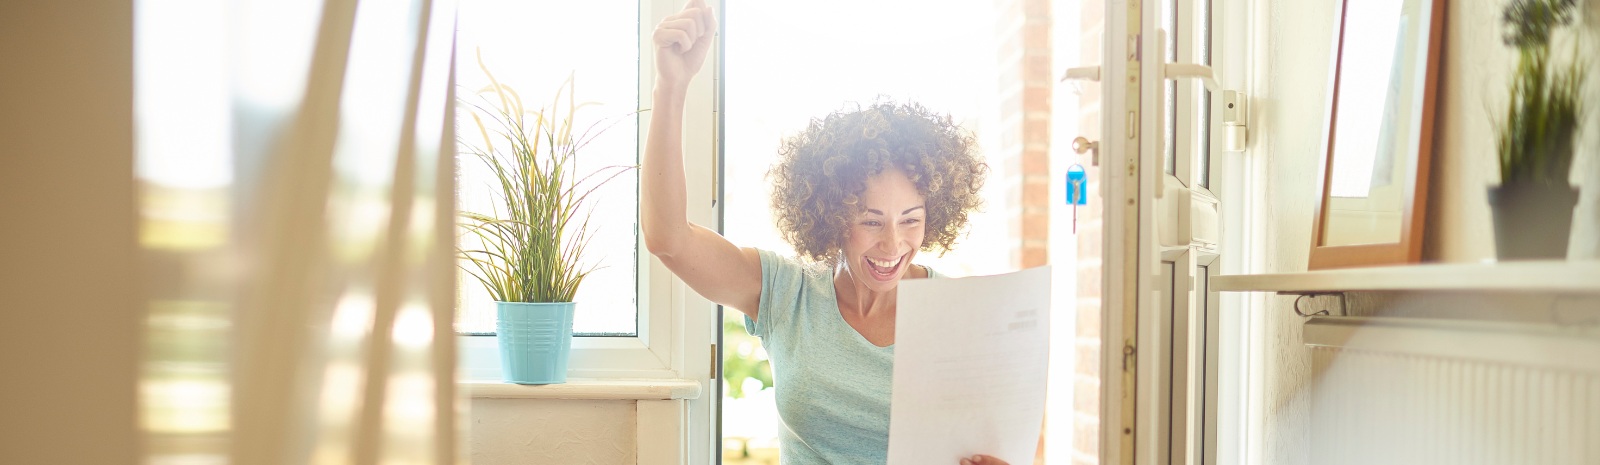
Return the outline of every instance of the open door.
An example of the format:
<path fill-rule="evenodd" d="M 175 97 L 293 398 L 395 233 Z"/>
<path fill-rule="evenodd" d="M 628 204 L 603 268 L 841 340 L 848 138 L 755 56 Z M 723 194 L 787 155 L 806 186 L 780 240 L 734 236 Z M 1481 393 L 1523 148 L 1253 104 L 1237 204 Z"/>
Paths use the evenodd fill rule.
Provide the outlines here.
<path fill-rule="evenodd" d="M 1078 438 L 1097 438 L 1098 445 L 1077 440 L 1074 457 L 1106 464 L 1217 464 L 1220 312 L 1215 298 L 1206 291 L 1208 280 L 1219 268 L 1222 255 L 1219 217 L 1224 200 L 1210 188 L 1226 171 L 1212 167 L 1223 147 L 1219 106 L 1221 92 L 1212 68 L 1217 12 L 1213 0 L 1163 0 L 1156 2 L 1105 2 L 1083 8 L 1084 66 L 1068 70 L 1061 79 L 1098 82 L 1084 84 L 1082 138 L 1075 144 L 1090 187 L 1087 205 L 1079 221 L 1078 360 L 1100 360 L 1098 371 L 1079 368 L 1076 395 L 1099 411 L 1077 411 Z M 1090 49 L 1091 39 L 1099 39 L 1098 50 Z"/>

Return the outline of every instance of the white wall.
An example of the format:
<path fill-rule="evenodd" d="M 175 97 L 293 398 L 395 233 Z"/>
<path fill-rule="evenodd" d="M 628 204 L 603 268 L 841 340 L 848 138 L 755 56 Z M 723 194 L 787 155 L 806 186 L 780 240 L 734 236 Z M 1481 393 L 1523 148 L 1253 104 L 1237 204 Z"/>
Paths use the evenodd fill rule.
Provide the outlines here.
<path fill-rule="evenodd" d="M 135 282 L 136 250 L 133 172 L 132 2 L 125 0 L 67 0 L 44 2 L 0 2 L 0 178 L 0 464 L 133 464 L 141 462 L 136 410 L 136 379 L 144 325 Z"/>
<path fill-rule="evenodd" d="M 1322 133 L 1336 0 L 1269 1 L 1253 0 L 1251 18 L 1256 21 L 1251 66 L 1254 79 L 1250 155 L 1265 184 L 1262 241 L 1255 246 L 1264 257 L 1261 274 L 1306 271 Z M 1504 0 L 1452 0 L 1445 9 L 1445 30 L 1424 248 L 1424 261 L 1475 262 L 1494 256 L 1493 233 L 1484 188 L 1497 182 L 1491 114 L 1505 102 L 1505 79 L 1514 64 L 1511 53 L 1501 42 L 1500 13 Z M 1260 346 L 1265 358 L 1264 426 L 1263 457 L 1268 464 L 1309 464 L 1309 389 L 1313 374 L 1310 354 L 1301 340 L 1304 319 L 1292 313 L 1293 296 L 1271 296 L 1264 311 L 1265 327 Z M 1596 201 L 1600 199 L 1600 188 L 1585 191 L 1575 219 L 1574 252 L 1590 257 L 1600 240 Z M 1589 136 L 1581 142 L 1577 172 L 1600 172 L 1600 162 L 1580 160 L 1600 152 L 1599 118 L 1590 117 Z M 1591 106 L 1600 101 L 1600 82 L 1592 79 L 1589 91 Z M 1574 181 L 1600 178 L 1600 174 L 1575 174 Z M 1591 47 L 1600 42 L 1600 35 L 1590 28 Z M 1600 2 L 1590 2 L 1590 16 L 1600 9 Z"/>
<path fill-rule="evenodd" d="M 1425 259 L 1454 262 L 1474 262 L 1494 257 L 1494 238 L 1485 187 L 1498 183 L 1498 168 L 1495 160 L 1493 115 L 1503 111 L 1507 98 L 1506 81 L 1514 65 L 1514 53 L 1502 44 L 1501 9 L 1508 2 L 1501 0 L 1460 0 L 1451 2 L 1446 9 L 1447 23 L 1440 104 L 1430 204 L 1424 252 Z M 1600 63 L 1591 58 L 1600 42 L 1600 29 L 1594 25 L 1600 18 L 1600 2 L 1589 1 L 1588 6 L 1584 57 L 1590 57 L 1590 75 L 1587 93 L 1589 116 L 1580 134 L 1572 181 L 1576 185 L 1591 185 L 1582 192 L 1573 220 L 1574 224 L 1569 246 L 1570 259 L 1600 259 L 1600 181 L 1600 164 L 1600 113 L 1593 110 L 1600 101 Z M 1558 34 L 1556 56 L 1570 56 L 1569 42 Z"/>
<path fill-rule="evenodd" d="M 1268 273 L 1305 271 L 1308 257 L 1321 133 L 1336 0 L 1289 2 L 1255 1 L 1256 20 L 1264 22 L 1251 57 L 1256 86 L 1253 90 L 1251 116 L 1252 156 L 1261 172 L 1266 194 L 1260 212 L 1265 223 L 1260 251 L 1266 269 L 1254 271 Z M 1287 297 L 1269 297 L 1264 314 L 1265 331 L 1263 344 L 1253 344 L 1265 357 L 1265 388 L 1261 414 L 1265 416 L 1262 446 L 1266 464 L 1308 463 L 1308 403 L 1302 394 L 1308 383 L 1311 360 L 1301 341 L 1300 318 L 1291 314 Z"/>
<path fill-rule="evenodd" d="M 637 461 L 636 401 L 630 400 L 582 400 L 474 398 L 472 402 L 470 446 L 472 463 L 480 465 L 517 464 L 569 464 L 573 465 L 632 464 Z"/>

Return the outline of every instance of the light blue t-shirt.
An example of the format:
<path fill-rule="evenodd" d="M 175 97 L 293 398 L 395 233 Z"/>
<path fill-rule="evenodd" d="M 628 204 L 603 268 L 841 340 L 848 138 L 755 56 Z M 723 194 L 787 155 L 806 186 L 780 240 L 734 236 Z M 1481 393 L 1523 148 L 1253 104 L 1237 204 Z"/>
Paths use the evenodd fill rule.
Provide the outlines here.
<path fill-rule="evenodd" d="M 760 250 L 762 285 L 757 319 L 744 318 L 748 333 L 760 338 L 771 362 L 779 416 L 780 462 L 785 465 L 836 464 L 882 464 L 886 462 L 894 347 L 878 347 L 869 342 L 844 320 L 837 304 L 832 271 L 827 266 L 809 266 L 766 250 Z M 929 268 L 929 277 L 939 277 Z"/>

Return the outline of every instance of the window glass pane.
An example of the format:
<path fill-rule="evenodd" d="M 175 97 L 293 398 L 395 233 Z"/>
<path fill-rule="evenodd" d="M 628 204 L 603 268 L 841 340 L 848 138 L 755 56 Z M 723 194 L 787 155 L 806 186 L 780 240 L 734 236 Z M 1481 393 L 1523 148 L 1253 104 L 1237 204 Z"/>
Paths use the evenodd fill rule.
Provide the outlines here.
<path fill-rule="evenodd" d="M 457 95 L 462 101 L 491 109 L 500 103 L 493 93 L 475 94 L 491 84 L 478 58 L 499 83 L 512 87 L 527 112 L 550 107 L 569 75 L 574 79 L 576 103 L 598 103 L 578 109 L 574 117 L 574 135 L 582 135 L 586 128 L 607 129 L 576 153 L 579 177 L 607 167 L 638 165 L 638 119 L 632 113 L 639 108 L 639 67 L 638 4 L 636 0 L 590 0 L 571 2 L 535 2 L 500 0 L 464 0 L 460 6 L 457 49 Z M 585 266 L 599 267 L 585 278 L 576 295 L 575 335 L 637 335 L 636 263 L 637 245 L 637 173 L 629 170 L 598 189 L 582 210 L 592 212 L 589 232 L 591 240 L 581 262 Z M 462 210 L 489 213 L 497 209 L 495 178 L 478 158 L 462 147 L 459 157 L 458 203 Z M 457 331 L 465 333 L 493 333 L 495 304 L 481 283 L 463 271 L 461 275 Z M 457 131 L 464 144 L 482 144 L 482 134 L 466 108 L 458 109 Z M 560 119 L 568 112 L 565 90 L 555 108 Z M 504 141 L 495 141 L 497 149 L 504 149 Z"/>
<path fill-rule="evenodd" d="M 1197 22 L 1198 26 L 1197 36 L 1200 48 L 1199 52 L 1201 63 L 1207 65 L 1212 64 L 1211 54 L 1212 36 L 1212 9 L 1211 0 L 1197 0 L 1196 4 L 1198 20 Z"/>
<path fill-rule="evenodd" d="M 1165 173 L 1170 174 L 1176 174 L 1175 170 L 1177 157 L 1176 144 L 1176 123 L 1177 119 L 1176 108 L 1176 81 L 1168 79 L 1163 79 L 1165 96 L 1164 102 L 1166 118 L 1164 122 L 1165 146 Z M 1162 3 L 1162 27 L 1167 31 L 1166 42 L 1164 46 L 1164 63 L 1176 63 L 1177 39 L 1179 33 L 1176 15 L 1177 0 L 1169 0 Z"/>
<path fill-rule="evenodd" d="M 1199 280 L 1200 293 L 1196 294 L 1196 306 L 1200 311 L 1196 321 L 1204 322 L 1199 332 L 1200 342 L 1192 346 L 1200 350 L 1197 359 L 1201 368 L 1198 372 L 1202 377 L 1200 382 L 1196 385 L 1196 398 L 1205 404 L 1200 411 L 1208 420 L 1196 422 L 1196 430 L 1193 436 L 1196 449 L 1195 457 L 1208 457 L 1208 443 L 1216 440 L 1214 431 L 1207 431 L 1208 425 L 1215 424 L 1208 418 L 1215 418 L 1219 409 L 1216 403 L 1216 394 L 1207 392 L 1215 384 L 1218 367 L 1211 363 L 1216 354 L 1212 352 L 1217 345 L 1217 341 L 1211 340 L 1213 335 L 1217 334 L 1216 321 L 1211 314 L 1209 286 L 1209 266 L 1198 266 L 1195 273 Z"/>
<path fill-rule="evenodd" d="M 1211 91 L 1202 89 L 1199 115 L 1200 141 L 1199 150 L 1198 177 L 1200 185 L 1209 188 L 1211 155 L 1211 127 L 1212 95 Z M 1211 52 L 1211 0 L 1200 0 L 1196 2 L 1199 19 L 1198 24 L 1198 35 L 1200 47 L 1200 57 L 1201 63 L 1208 66 L 1212 65 Z"/>
<path fill-rule="evenodd" d="M 233 347 L 232 315 L 239 311 L 228 297 L 236 294 L 235 280 L 197 271 L 244 266 L 236 260 L 239 212 L 246 183 L 236 180 L 236 140 L 235 101 L 253 108 L 278 108 L 262 97 L 255 76 L 229 69 L 261 61 L 261 54 L 237 53 L 246 46 L 229 42 L 230 32 L 249 38 L 294 27 L 298 4 L 282 5 L 289 18 L 269 28 L 230 29 L 245 22 L 234 18 L 225 2 L 134 1 L 133 69 L 135 152 L 141 271 L 154 278 L 141 282 L 148 298 L 139 386 L 139 424 L 147 447 L 142 463 L 226 463 L 232 434 L 229 362 Z M 272 70 L 305 70 L 310 48 L 285 40 Z M 303 82 L 304 74 L 282 81 Z"/>
<path fill-rule="evenodd" d="M 1212 96 L 1209 90 L 1202 90 L 1199 118 L 1199 157 L 1197 178 L 1200 185 L 1209 188 L 1210 155 L 1211 133 L 1210 122 L 1211 118 L 1210 113 Z"/>

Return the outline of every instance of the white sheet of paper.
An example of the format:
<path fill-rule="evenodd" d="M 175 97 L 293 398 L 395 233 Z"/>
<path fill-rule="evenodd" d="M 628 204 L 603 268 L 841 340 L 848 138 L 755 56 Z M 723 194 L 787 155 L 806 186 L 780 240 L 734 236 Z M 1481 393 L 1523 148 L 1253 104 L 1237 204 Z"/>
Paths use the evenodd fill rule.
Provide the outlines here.
<path fill-rule="evenodd" d="M 1033 464 L 1044 414 L 1048 360 L 1051 274 L 1047 266 L 1002 275 L 952 279 L 903 280 L 899 283 L 888 455 L 888 465 L 958 465 L 961 458 L 980 454 L 994 456 L 1013 465 Z"/>

